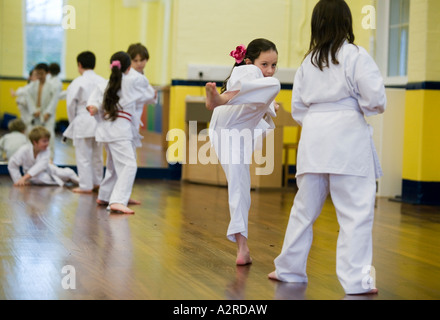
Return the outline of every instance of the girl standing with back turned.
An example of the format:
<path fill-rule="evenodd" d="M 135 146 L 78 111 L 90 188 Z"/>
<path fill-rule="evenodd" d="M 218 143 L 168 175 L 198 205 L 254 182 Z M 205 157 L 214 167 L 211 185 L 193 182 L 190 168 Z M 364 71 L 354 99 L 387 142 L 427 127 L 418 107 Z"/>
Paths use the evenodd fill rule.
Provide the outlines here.
<path fill-rule="evenodd" d="M 337 274 L 341 284 L 347 294 L 377 293 L 369 273 L 372 261 L 372 233 L 376 187 L 376 179 L 382 174 L 372 140 L 372 131 L 363 117 L 375 115 L 385 112 L 386 99 L 383 80 L 377 66 L 366 50 L 354 44 L 351 11 L 344 0 L 320 0 L 315 7 L 312 18 L 312 33 L 309 51 L 295 77 L 292 101 L 292 117 L 303 127 L 298 151 L 297 168 L 297 184 L 299 189 L 294 201 L 281 253 L 274 261 L 276 269 L 268 278 L 288 282 L 307 282 L 306 264 L 313 237 L 313 224 L 321 212 L 325 200 L 330 192 L 340 227 L 337 245 Z"/>
<path fill-rule="evenodd" d="M 88 109 L 91 115 L 97 115 L 96 141 L 103 143 L 107 153 L 106 170 L 104 178 L 100 186 L 97 202 L 101 205 L 109 205 L 110 211 L 133 214 L 135 212 L 126 206 L 130 204 L 140 204 L 130 198 L 137 170 L 136 148 L 141 146 L 141 137 L 138 131 L 140 120 L 136 112 L 136 105 L 149 102 L 155 97 L 148 91 L 149 85 L 148 80 L 140 74 L 129 75 L 131 60 L 128 54 L 122 51 L 114 54 L 110 61 L 111 75 L 109 81 L 96 87 L 88 101 Z"/>

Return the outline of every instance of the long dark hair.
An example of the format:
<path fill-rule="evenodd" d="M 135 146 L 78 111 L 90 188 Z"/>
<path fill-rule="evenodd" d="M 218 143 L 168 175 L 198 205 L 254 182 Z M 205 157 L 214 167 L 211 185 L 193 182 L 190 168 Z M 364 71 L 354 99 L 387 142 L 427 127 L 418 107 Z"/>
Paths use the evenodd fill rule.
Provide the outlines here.
<path fill-rule="evenodd" d="M 276 45 L 272 42 L 266 39 L 261 38 L 253 40 L 249 43 L 246 49 L 246 54 L 244 60 L 240 63 L 235 63 L 234 66 L 235 67 L 243 65 L 246 65 L 246 59 L 248 59 L 253 63 L 256 61 L 262 52 L 272 51 L 270 50 L 274 50 L 277 54 L 278 52 Z M 227 83 L 230 77 L 230 76 L 224 81 L 223 85 L 221 89 L 221 93 L 225 92 Z"/>
<path fill-rule="evenodd" d="M 320 0 L 313 10 L 311 27 L 312 32 L 309 50 L 305 56 L 311 55 L 312 64 L 317 67 L 322 71 L 325 67 L 329 67 L 329 57 L 331 54 L 331 63 L 338 65 L 337 53 L 346 40 L 353 45 L 355 38 L 353 32 L 352 15 L 349 7 L 344 0 Z"/>
<path fill-rule="evenodd" d="M 103 102 L 103 106 L 105 113 L 105 119 L 113 121 L 117 118 L 119 107 L 119 97 L 118 93 L 121 88 L 122 82 L 122 76 L 127 70 L 131 66 L 131 61 L 130 56 L 126 53 L 122 51 L 116 53 L 111 57 L 110 61 L 111 65 L 114 61 L 120 61 L 120 68 L 116 65 L 112 67 L 111 72 L 110 78 L 105 92 Z"/>

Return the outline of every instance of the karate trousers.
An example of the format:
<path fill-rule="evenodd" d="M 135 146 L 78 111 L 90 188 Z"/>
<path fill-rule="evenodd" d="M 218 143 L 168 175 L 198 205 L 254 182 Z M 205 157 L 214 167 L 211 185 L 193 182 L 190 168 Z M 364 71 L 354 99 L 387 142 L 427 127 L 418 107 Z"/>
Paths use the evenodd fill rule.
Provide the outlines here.
<path fill-rule="evenodd" d="M 76 138 L 74 141 L 76 159 L 79 178 L 79 187 L 83 190 L 92 190 L 95 186 L 99 186 L 103 178 L 103 163 L 102 144 L 95 141 L 95 138 Z"/>
<path fill-rule="evenodd" d="M 335 207 L 340 228 L 337 242 L 336 265 L 336 273 L 341 284 L 347 294 L 357 294 L 369 292 L 373 287 L 374 279 L 369 275 L 372 261 L 372 231 L 374 216 L 374 209 L 376 190 L 374 167 L 368 177 L 328 174 L 319 174 L 307 173 L 297 177 L 298 191 L 291 212 L 281 254 L 275 260 L 276 273 L 279 280 L 287 282 L 307 282 L 306 265 L 309 252 L 313 238 L 313 224 L 318 217 L 329 192 Z"/>
<path fill-rule="evenodd" d="M 101 183 L 98 196 L 98 199 L 109 203 L 110 205 L 114 203 L 122 204 L 126 207 L 131 195 L 133 185 L 135 180 L 137 169 L 136 155 L 135 148 L 130 140 L 121 140 L 123 141 L 118 141 L 103 143 L 107 153 L 106 170 L 104 178 Z"/>
<path fill-rule="evenodd" d="M 213 141 L 214 147 L 226 176 L 228 184 L 228 199 L 230 215 L 230 221 L 227 232 L 227 237 L 231 242 L 236 242 L 235 234 L 241 234 L 248 239 L 248 219 L 251 202 L 251 188 L 250 165 L 252 154 L 252 149 L 253 141 L 251 137 L 247 144 L 241 140 L 239 148 L 231 148 L 234 144 L 234 139 L 240 139 L 235 136 L 228 136 L 229 144 L 225 143 L 221 139 Z M 218 137 L 221 137 L 221 128 L 218 132 Z"/>
<path fill-rule="evenodd" d="M 49 164 L 48 169 L 44 171 L 33 177 L 29 180 L 31 184 L 40 185 L 63 186 L 65 182 L 71 181 L 74 183 L 78 183 L 79 179 L 75 171 L 70 168 L 64 167 L 66 168 L 61 168 L 53 164 Z"/>

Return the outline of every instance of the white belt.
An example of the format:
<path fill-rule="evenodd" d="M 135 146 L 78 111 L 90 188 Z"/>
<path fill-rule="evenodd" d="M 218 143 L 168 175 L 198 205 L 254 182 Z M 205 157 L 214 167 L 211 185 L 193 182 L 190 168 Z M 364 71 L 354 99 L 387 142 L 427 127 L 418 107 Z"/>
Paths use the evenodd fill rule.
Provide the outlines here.
<path fill-rule="evenodd" d="M 309 108 L 309 112 L 329 112 L 345 110 L 353 110 L 362 113 L 362 112 L 356 99 L 350 97 L 338 101 L 325 103 L 321 103 L 311 104 Z"/>
<path fill-rule="evenodd" d="M 310 113 L 317 112 L 331 112 L 336 111 L 351 110 L 356 111 L 364 115 L 356 99 L 350 97 L 335 102 L 325 103 L 319 103 L 310 105 L 309 110 Z M 383 176 L 383 172 L 380 163 L 374 143 L 373 138 L 373 128 L 367 124 L 368 134 L 370 138 L 370 142 L 373 155 L 373 159 L 375 168 L 375 172 L 376 180 Z"/>

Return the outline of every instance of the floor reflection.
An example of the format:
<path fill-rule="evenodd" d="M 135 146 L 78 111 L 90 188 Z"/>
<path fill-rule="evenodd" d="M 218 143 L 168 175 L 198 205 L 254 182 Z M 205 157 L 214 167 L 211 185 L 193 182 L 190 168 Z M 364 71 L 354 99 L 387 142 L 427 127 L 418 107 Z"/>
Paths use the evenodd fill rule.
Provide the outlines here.
<path fill-rule="evenodd" d="M 226 289 L 226 299 L 231 300 L 243 300 L 246 298 L 245 295 L 246 284 L 249 274 L 252 265 L 246 265 L 244 266 L 237 266 L 234 280 L 229 283 Z"/>
<path fill-rule="evenodd" d="M 307 289 L 307 283 L 289 283 L 276 281 L 275 290 L 275 294 L 274 299 L 277 300 L 305 300 L 305 293 Z"/>

